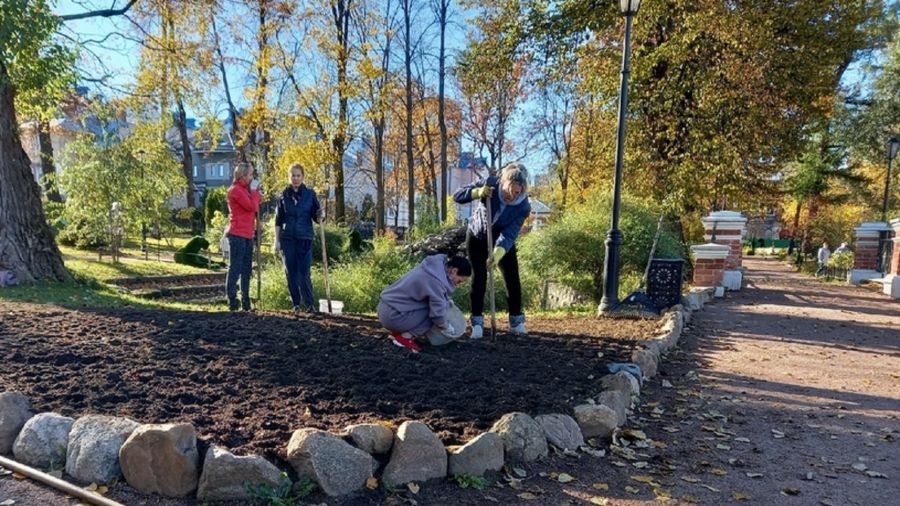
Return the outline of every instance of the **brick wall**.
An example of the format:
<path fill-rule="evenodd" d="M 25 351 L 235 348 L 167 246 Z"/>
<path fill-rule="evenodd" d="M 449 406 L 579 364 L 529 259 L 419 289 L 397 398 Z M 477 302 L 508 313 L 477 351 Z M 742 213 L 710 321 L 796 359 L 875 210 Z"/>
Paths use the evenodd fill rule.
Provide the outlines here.
<path fill-rule="evenodd" d="M 726 259 L 696 259 L 693 274 L 693 286 L 717 286 L 721 283 L 726 264 Z"/>

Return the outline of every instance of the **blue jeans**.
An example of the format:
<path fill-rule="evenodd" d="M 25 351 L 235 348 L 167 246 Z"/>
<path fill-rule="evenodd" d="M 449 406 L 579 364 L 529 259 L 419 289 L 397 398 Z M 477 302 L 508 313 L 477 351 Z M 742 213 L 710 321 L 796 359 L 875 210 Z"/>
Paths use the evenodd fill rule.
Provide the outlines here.
<path fill-rule="evenodd" d="M 235 236 L 228 234 L 230 250 L 229 257 L 229 266 L 226 279 L 226 292 L 230 310 L 238 310 L 237 288 L 239 278 L 242 298 L 242 307 L 245 311 L 251 309 L 249 293 L 250 279 L 252 267 L 253 240 Z"/>
<path fill-rule="evenodd" d="M 294 307 L 302 307 L 315 311 L 310 271 L 312 259 L 312 239 L 299 239 L 285 238 L 281 240 L 281 245 L 289 292 Z"/>

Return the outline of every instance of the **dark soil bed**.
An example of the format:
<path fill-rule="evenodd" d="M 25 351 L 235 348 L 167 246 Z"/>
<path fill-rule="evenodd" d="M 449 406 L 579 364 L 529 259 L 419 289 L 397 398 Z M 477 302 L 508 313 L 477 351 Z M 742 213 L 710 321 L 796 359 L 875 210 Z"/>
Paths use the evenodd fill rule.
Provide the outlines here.
<path fill-rule="evenodd" d="M 375 320 L 367 317 L 311 318 L 280 313 L 214 313 L 100 309 L 75 311 L 52 306 L 0 302 L 0 390 L 19 390 L 31 398 L 37 412 L 54 411 L 70 416 L 92 413 L 126 416 L 145 423 L 183 421 L 193 423 L 204 442 L 224 445 L 239 454 L 258 453 L 283 464 L 285 447 L 293 430 L 306 426 L 338 431 L 350 423 L 419 419 L 429 424 L 447 445 L 464 441 L 491 426 L 504 412 L 523 411 L 533 415 L 554 412 L 570 413 L 573 405 L 596 393 L 606 362 L 626 360 L 636 343 L 656 333 L 656 321 L 609 320 L 581 317 L 564 319 L 534 318 L 529 321 L 530 337 L 502 334 L 495 340 L 467 341 L 439 348 L 427 348 L 417 356 L 393 345 Z"/>

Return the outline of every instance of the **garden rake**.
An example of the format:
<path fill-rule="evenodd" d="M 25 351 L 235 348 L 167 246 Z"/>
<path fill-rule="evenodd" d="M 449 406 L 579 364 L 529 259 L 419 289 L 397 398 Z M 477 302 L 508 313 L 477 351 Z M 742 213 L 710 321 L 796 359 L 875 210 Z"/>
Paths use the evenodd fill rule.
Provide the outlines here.
<path fill-rule="evenodd" d="M 327 308 L 328 315 L 332 313 L 332 302 L 330 288 L 328 269 L 328 261 L 326 244 L 325 219 L 323 211 L 320 215 L 320 219 L 319 228 L 320 232 L 322 256 L 324 285 L 326 294 Z"/>
<path fill-rule="evenodd" d="M 490 296 L 491 322 L 491 339 L 496 340 L 496 317 L 495 296 L 493 251 L 493 237 L 492 228 L 493 222 L 491 204 L 491 197 L 486 198 L 486 207 L 487 223 L 486 227 L 487 233 L 487 241 L 488 257 L 490 265 L 488 269 L 488 285 Z"/>

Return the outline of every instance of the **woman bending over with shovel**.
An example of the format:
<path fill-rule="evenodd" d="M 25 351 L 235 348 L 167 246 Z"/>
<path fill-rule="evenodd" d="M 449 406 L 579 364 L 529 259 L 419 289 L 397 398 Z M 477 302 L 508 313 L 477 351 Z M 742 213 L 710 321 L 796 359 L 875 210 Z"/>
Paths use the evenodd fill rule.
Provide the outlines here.
<path fill-rule="evenodd" d="M 450 298 L 453 291 L 468 280 L 472 272 L 472 266 L 465 257 L 455 256 L 448 259 L 446 255 L 439 254 L 426 257 L 419 265 L 382 291 L 377 309 L 378 317 L 383 326 L 389 330 L 395 345 L 408 348 L 415 353 L 419 352 L 423 343 L 429 342 L 433 345 L 443 345 L 460 337 L 465 332 L 465 320 L 461 311 L 454 306 Z"/>
<path fill-rule="evenodd" d="M 466 239 L 467 254 L 473 266 L 473 283 L 471 292 L 472 324 L 471 338 L 477 339 L 483 337 L 484 320 L 483 311 L 488 269 L 492 269 L 495 264 L 500 268 L 508 291 L 509 327 L 511 333 L 522 335 L 527 334 L 522 306 L 522 295 L 515 241 L 525 220 L 530 214 L 531 208 L 527 193 L 527 172 L 523 164 L 513 163 L 503 168 L 499 177 L 491 176 L 460 188 L 454 194 L 454 201 L 463 204 L 479 200 L 469 221 Z M 488 206 L 491 210 L 492 225 L 488 231 Z M 494 241 L 488 245 L 489 237 Z"/>

